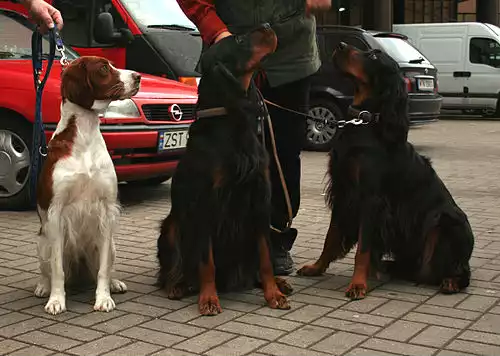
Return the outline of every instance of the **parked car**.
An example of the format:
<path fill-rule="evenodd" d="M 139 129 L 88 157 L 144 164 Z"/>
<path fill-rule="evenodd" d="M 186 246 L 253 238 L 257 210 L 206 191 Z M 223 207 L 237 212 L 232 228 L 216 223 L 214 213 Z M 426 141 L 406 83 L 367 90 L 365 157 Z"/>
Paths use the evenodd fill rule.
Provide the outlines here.
<path fill-rule="evenodd" d="M 175 0 L 70 0 L 45 0 L 60 10 L 64 20 L 64 26 L 61 32 L 64 41 L 81 55 L 95 55 L 107 58 L 120 68 L 125 68 L 152 75 L 161 76 L 195 86 L 199 81 L 200 74 L 195 71 L 203 43 L 196 27 L 185 15 Z M 27 11 L 20 5 L 0 0 L 0 7 L 14 10 L 25 15 Z"/>
<path fill-rule="evenodd" d="M 500 28 L 491 24 L 472 22 L 465 23 L 429 23 L 394 25 L 393 30 L 407 36 L 410 42 L 430 59 L 439 71 L 440 83 L 439 93 L 443 96 L 443 109 L 461 110 L 468 113 L 477 113 L 486 116 L 500 116 Z"/>
<path fill-rule="evenodd" d="M 409 115 L 412 125 L 427 123 L 436 121 L 440 113 L 442 98 L 438 93 L 438 81 L 436 68 L 414 47 L 408 42 L 405 36 L 394 33 L 368 31 L 355 27 L 323 25 L 317 28 L 317 38 L 322 64 L 321 68 L 313 77 L 311 87 L 309 114 L 317 119 L 308 119 L 306 138 L 306 148 L 317 150 L 327 150 L 336 130 L 336 121 L 344 119 L 348 107 L 352 102 L 354 91 L 354 87 L 351 80 L 340 73 L 334 66 L 332 62 L 332 53 L 341 40 L 362 50 L 379 49 L 387 53 L 398 62 L 406 82 L 409 98 Z"/>
<path fill-rule="evenodd" d="M 192 119 L 197 97 L 196 88 L 174 81 L 149 75 L 142 75 L 141 88 L 138 94 L 131 99 L 112 102 L 101 118 L 101 130 L 114 163 L 119 181 L 143 184 L 157 184 L 169 178 L 173 173 L 179 159 L 184 152 L 188 136 L 188 129 Z M 0 210 L 21 208 L 26 205 L 28 197 L 27 181 L 30 164 L 30 154 L 35 108 L 35 93 L 33 82 L 31 55 L 31 37 L 34 27 L 25 17 L 15 12 L 0 9 L 0 113 Z M 61 67 L 58 61 L 54 61 L 53 67 L 46 85 L 43 96 L 43 117 L 47 138 L 50 139 L 60 117 L 60 83 Z M 78 54 L 69 47 L 65 47 L 69 60 L 77 58 Z M 46 56 L 48 55 L 49 43 L 45 39 L 43 46 Z"/>

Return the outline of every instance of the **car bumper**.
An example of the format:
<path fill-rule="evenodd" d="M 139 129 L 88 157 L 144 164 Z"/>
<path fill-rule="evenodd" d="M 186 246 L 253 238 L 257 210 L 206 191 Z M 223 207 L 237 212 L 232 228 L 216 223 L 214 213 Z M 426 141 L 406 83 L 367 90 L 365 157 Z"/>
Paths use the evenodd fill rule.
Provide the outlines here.
<path fill-rule="evenodd" d="M 113 161 L 117 175 L 118 181 L 124 181 L 145 179 L 160 176 L 172 175 L 176 169 L 179 159 L 186 150 L 184 148 L 158 153 L 158 139 L 160 130 L 176 130 L 189 128 L 189 124 L 183 125 L 150 125 L 138 124 L 136 125 L 101 125 L 101 132 L 106 143 L 107 148 Z M 47 141 L 51 138 L 52 134 L 55 129 L 55 125 L 46 125 L 46 131 Z"/>
<path fill-rule="evenodd" d="M 409 94 L 408 97 L 409 107 L 408 111 L 411 125 L 413 125 L 433 122 L 437 120 L 440 114 L 443 98 L 439 95 L 429 95 L 413 94 Z"/>

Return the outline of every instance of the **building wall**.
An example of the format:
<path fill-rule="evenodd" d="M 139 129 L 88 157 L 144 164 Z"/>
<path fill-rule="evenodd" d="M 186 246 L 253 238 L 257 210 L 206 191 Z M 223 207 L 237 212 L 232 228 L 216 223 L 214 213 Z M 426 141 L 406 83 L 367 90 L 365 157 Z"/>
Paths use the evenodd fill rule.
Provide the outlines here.
<path fill-rule="evenodd" d="M 461 2 L 460 2 L 458 6 L 458 16 L 457 20 L 463 22 L 472 21 L 476 21 L 476 0 L 465 0 Z M 500 23 L 500 14 L 498 14 L 497 19 L 497 24 Z M 500 0 L 498 0 L 498 6 L 500 10 Z"/>

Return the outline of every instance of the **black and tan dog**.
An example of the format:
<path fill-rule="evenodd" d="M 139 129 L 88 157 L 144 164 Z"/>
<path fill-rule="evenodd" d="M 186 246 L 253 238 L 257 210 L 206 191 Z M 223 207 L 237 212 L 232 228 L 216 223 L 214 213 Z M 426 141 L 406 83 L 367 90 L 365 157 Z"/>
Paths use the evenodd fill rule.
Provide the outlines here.
<path fill-rule="evenodd" d="M 264 115 L 259 94 L 252 82 L 252 76 L 265 56 L 275 51 L 277 44 L 276 34 L 269 26 L 262 26 L 246 35 L 228 37 L 214 45 L 204 53 L 201 62 L 203 75 L 199 84 L 198 119 L 190 128 L 187 150 L 180 162 L 172 181 L 172 207 L 169 215 L 162 223 L 158 244 L 158 256 L 160 264 L 159 284 L 167 289 L 170 298 L 180 298 L 188 292 L 199 291 L 199 312 L 204 315 L 215 315 L 222 311 L 216 291 L 232 291 L 253 286 L 259 271 L 265 299 L 271 308 L 290 309 L 289 303 L 279 288 L 287 292 L 292 289 L 284 280 L 274 277 L 270 255 L 268 238 L 270 227 L 270 189 L 267 154 L 259 136 L 258 118 Z"/>
<path fill-rule="evenodd" d="M 334 62 L 341 71 L 353 79 L 356 88 L 353 103 L 349 109 L 350 118 L 363 119 L 364 125 L 347 125 L 336 135 L 330 154 L 329 171 L 328 202 L 332 211 L 331 221 L 321 257 L 312 265 L 304 266 L 298 273 L 302 275 L 318 275 L 324 272 L 332 261 L 342 258 L 357 244 L 354 274 L 345 295 L 353 299 L 363 298 L 367 291 L 367 279 L 370 267 L 380 268 L 383 254 L 392 254 L 394 261 L 389 269 L 394 275 L 423 283 L 440 284 L 442 293 L 454 293 L 468 286 L 470 277 L 469 260 L 473 251 L 474 239 L 466 214 L 459 208 L 427 158 L 421 156 L 407 140 L 409 125 L 407 110 L 407 94 L 404 81 L 397 63 L 385 53 L 378 50 L 363 52 L 342 42 L 334 53 Z"/>

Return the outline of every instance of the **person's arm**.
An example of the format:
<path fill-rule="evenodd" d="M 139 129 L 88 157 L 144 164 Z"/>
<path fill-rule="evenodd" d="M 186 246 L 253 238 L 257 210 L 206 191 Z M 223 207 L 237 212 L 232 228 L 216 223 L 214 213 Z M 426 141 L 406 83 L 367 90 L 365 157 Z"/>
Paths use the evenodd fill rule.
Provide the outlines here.
<path fill-rule="evenodd" d="M 223 38 L 231 35 L 227 27 L 217 14 L 215 7 L 214 0 L 177 0 L 178 4 L 186 15 L 198 28 L 204 41 L 208 44 L 216 43 Z"/>

